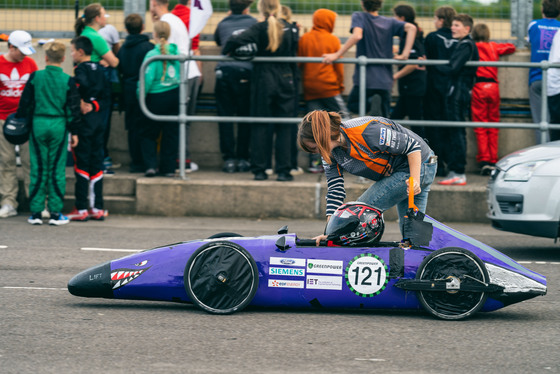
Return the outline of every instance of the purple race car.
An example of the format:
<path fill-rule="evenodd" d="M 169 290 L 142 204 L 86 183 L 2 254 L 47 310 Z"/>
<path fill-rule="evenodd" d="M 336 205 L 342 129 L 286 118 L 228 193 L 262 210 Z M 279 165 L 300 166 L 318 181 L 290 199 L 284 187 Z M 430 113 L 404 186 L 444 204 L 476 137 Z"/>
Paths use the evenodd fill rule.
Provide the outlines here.
<path fill-rule="evenodd" d="M 68 285 L 69 291 L 76 296 L 192 303 L 211 314 L 226 314 L 239 311 L 249 305 L 266 307 L 388 309 L 416 310 L 422 308 L 435 317 L 452 320 L 464 319 L 478 311 L 493 311 L 508 305 L 546 294 L 546 277 L 525 268 L 500 252 L 444 225 L 427 216 L 422 216 L 414 229 L 425 233 L 411 236 L 401 242 L 382 242 L 383 220 L 376 210 L 363 204 L 346 204 L 333 217 L 327 227 L 328 241 L 319 246 L 312 239 L 300 239 L 283 228 L 275 235 L 255 237 L 242 237 L 232 233 L 222 233 L 208 239 L 177 243 L 148 250 L 90 268 L 72 278 Z"/>

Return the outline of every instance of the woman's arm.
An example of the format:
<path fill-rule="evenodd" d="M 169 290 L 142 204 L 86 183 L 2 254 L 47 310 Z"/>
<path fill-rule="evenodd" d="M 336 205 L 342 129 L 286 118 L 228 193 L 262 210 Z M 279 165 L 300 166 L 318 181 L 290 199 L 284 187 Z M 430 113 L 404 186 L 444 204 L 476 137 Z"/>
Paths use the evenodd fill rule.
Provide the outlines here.
<path fill-rule="evenodd" d="M 410 174 L 414 181 L 414 187 L 413 185 L 414 195 L 421 193 L 420 183 L 421 162 L 421 151 L 416 151 L 408 154 L 407 157 L 409 166 Z M 406 180 L 407 186 L 407 193 L 409 193 L 408 179 Z"/>
<path fill-rule="evenodd" d="M 103 55 L 102 54 L 102 59 L 99 63 L 105 66 L 104 62 L 109 66 L 115 68 L 119 65 L 119 60 L 111 50 L 108 51 L 108 52 Z"/>

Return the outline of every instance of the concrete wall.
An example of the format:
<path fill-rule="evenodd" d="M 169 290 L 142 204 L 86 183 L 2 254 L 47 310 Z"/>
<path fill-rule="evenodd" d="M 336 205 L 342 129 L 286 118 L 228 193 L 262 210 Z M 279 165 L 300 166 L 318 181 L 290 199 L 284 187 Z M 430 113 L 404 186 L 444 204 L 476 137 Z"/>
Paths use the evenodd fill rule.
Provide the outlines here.
<path fill-rule="evenodd" d="M 218 125 L 214 123 L 195 123 L 191 125 L 189 145 L 191 152 L 192 159 L 202 167 L 215 169 L 221 166 L 221 156 L 219 152 Z M 520 68 L 500 68 L 499 73 L 501 96 L 505 99 L 513 99 L 528 100 L 528 69 Z M 114 111 L 112 117 L 112 123 L 109 149 L 114 162 L 127 165 L 129 161 L 126 131 L 124 127 L 124 114 Z M 535 144 L 534 130 L 502 129 L 500 133 L 499 152 L 500 157 L 514 151 Z M 203 69 L 204 82 L 202 92 L 206 94 L 212 94 L 215 82 L 214 77 L 215 62 L 203 62 Z M 467 129 L 468 137 L 467 171 L 476 171 L 476 142 L 472 129 Z M 529 61 L 530 55 L 526 49 L 504 58 L 503 61 L 518 61 L 525 62 Z M 345 94 L 348 94 L 352 86 L 353 65 L 345 65 Z M 200 47 L 203 55 L 219 55 L 219 49 L 211 43 L 207 42 Z M 36 45 L 37 52 L 33 57 L 42 69 L 45 65 L 45 55 L 43 49 Z M 72 63 L 69 48 L 62 68 L 68 73 L 72 75 Z M 306 155 L 300 152 L 300 166 L 306 166 Z M 515 121 L 530 122 L 530 117 L 517 119 L 506 119 L 511 122 Z M 3 42 L 0 46 L 0 52 L 4 53 L 7 49 L 7 45 Z M 211 108 L 210 110 L 203 113 L 199 110 L 199 114 L 216 114 Z M 352 49 L 346 56 L 355 56 Z M 396 89 L 393 95 L 398 95 Z"/>

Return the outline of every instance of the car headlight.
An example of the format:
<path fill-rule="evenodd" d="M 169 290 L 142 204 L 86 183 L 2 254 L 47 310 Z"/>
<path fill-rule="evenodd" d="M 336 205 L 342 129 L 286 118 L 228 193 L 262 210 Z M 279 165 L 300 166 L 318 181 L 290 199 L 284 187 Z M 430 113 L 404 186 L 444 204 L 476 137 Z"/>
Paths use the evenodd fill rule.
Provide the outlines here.
<path fill-rule="evenodd" d="M 504 179 L 506 181 L 528 181 L 531 177 L 534 172 L 538 167 L 547 161 L 531 161 L 533 162 L 528 162 L 516 165 L 505 172 Z"/>

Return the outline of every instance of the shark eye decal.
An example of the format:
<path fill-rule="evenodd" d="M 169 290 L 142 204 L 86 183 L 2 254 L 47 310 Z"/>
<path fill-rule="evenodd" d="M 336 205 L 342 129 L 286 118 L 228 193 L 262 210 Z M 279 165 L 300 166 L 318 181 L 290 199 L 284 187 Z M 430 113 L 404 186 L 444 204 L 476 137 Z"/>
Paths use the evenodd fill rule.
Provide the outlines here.
<path fill-rule="evenodd" d="M 133 269 L 124 269 L 124 268 L 113 270 L 111 273 L 111 281 L 113 290 L 117 289 L 129 283 L 147 271 L 150 267 L 149 268 L 137 270 Z"/>
<path fill-rule="evenodd" d="M 140 267 L 146 265 L 148 262 L 148 260 L 145 260 L 139 263 L 133 264 L 136 266 Z"/>

